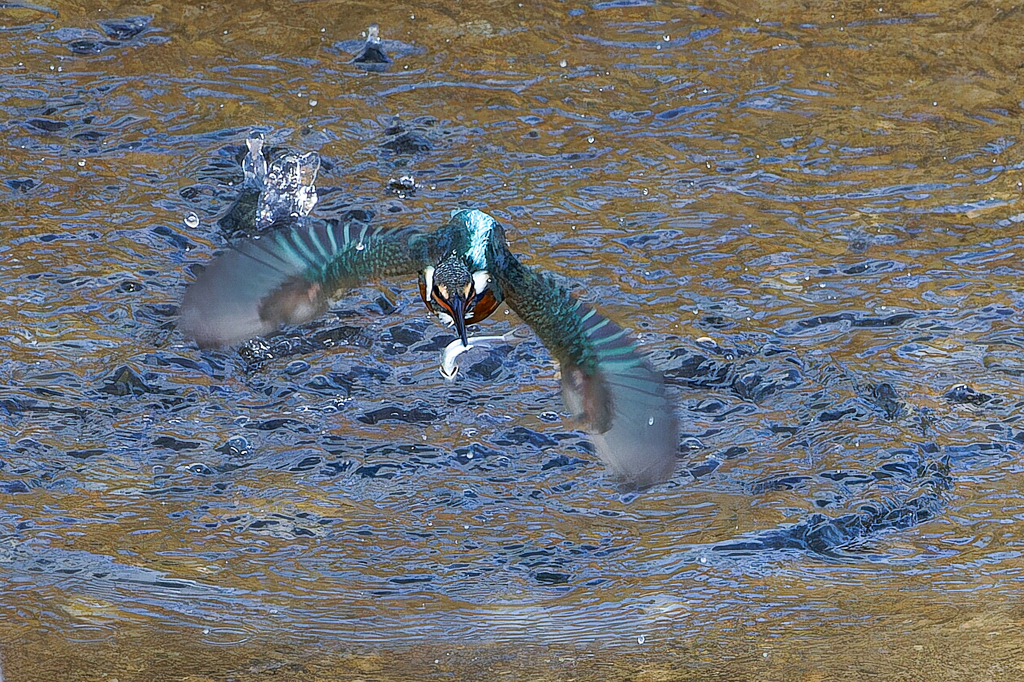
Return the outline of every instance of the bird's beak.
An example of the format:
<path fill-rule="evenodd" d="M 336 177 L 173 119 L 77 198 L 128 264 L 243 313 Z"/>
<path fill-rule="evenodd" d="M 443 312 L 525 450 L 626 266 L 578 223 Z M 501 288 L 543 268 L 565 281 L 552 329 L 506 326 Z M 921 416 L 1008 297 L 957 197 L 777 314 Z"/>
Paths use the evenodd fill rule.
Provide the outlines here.
<path fill-rule="evenodd" d="M 466 327 L 465 313 L 466 309 L 466 300 L 463 296 L 456 294 L 449 300 L 454 324 L 458 333 L 461 338 L 464 347 L 468 347 L 469 345 Z"/>

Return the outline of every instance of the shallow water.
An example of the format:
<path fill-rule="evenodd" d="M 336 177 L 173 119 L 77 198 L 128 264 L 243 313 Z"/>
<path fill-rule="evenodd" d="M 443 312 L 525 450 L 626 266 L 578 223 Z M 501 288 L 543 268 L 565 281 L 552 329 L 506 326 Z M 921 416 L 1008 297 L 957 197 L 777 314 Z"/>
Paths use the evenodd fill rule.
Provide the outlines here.
<path fill-rule="evenodd" d="M 1022 465 L 1019 259 L 1024 175 L 1017 153 L 1024 88 L 1019 84 L 1022 12 L 996 3 L 681 5 L 617 2 L 395 7 L 340 3 L 11 6 L 0 7 L 3 254 L 0 425 L 0 654 L 6 679 L 283 679 L 565 677 L 584 679 L 1014 679 L 1021 671 Z M 565 423 L 552 360 L 535 338 L 467 353 L 454 384 L 438 374 L 438 353 L 453 336 L 427 317 L 412 280 L 355 290 L 319 322 L 239 351 L 201 352 L 174 330 L 175 310 L 193 270 L 237 236 L 218 223 L 238 196 L 244 138 L 256 129 L 271 143 L 321 153 L 318 216 L 368 219 L 377 226 L 439 225 L 455 207 L 481 207 L 502 221 L 523 260 L 578 282 L 577 294 L 635 331 L 671 384 L 683 430 L 677 475 L 666 486 L 626 495 L 607 477 L 581 433 Z M 377 72 L 349 62 L 374 21 L 394 62 Z M 519 323 L 502 312 L 476 333 L 505 334 Z M 415 177 L 416 191 L 388 188 L 402 175 Z"/>

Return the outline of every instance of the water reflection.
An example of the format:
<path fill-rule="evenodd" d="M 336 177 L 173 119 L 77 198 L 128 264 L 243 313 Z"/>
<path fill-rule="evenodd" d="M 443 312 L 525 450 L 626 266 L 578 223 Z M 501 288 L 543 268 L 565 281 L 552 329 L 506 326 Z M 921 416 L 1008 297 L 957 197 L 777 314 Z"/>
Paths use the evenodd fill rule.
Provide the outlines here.
<path fill-rule="evenodd" d="M 383 671 L 367 658 L 363 673 L 411 677 L 489 669 L 548 672 L 643 661 L 672 673 L 682 658 L 695 670 L 793 678 L 829 670 L 911 677 L 1015 663 L 1021 547 L 1019 360 L 1019 88 L 1013 12 L 983 5 L 918 8 L 690 7 L 614 3 L 409 10 L 312 5 L 303 8 L 185 6 L 157 9 L 137 35 L 109 35 L 103 22 L 132 20 L 95 5 L 42 7 L 10 4 L 0 9 L 3 30 L 4 248 L 0 481 L 0 570 L 5 672 L 23 668 L 41 679 L 65 679 L 57 664 L 114 671 L 123 641 L 149 631 L 134 655 L 182 673 L 171 644 L 217 671 L 272 669 L 279 644 L 282 664 L 311 664 L 307 636 L 325 658 L 354 643 L 410 647 L 400 670 Z M 202 352 L 184 343 L 173 325 L 189 267 L 205 262 L 236 235 L 218 223 L 240 192 L 245 138 L 254 128 L 321 155 L 317 212 L 390 227 L 433 226 L 457 206 L 482 206 L 514 228 L 513 247 L 533 264 L 580 282 L 576 292 L 635 330 L 672 383 L 688 449 L 673 482 L 641 495 L 623 496 L 604 475 L 582 434 L 563 427 L 554 370 L 538 341 L 475 351 L 450 386 L 435 370 L 450 335 L 425 320 L 412 281 L 352 292 L 321 322 L 238 352 Z M 377 21 L 393 63 L 384 71 L 361 70 L 344 44 Z M 387 190 L 389 179 L 410 175 L 420 187 L 403 197 Z M 481 333 L 505 335 L 518 325 L 510 315 Z M 942 667 L 940 651 L 957 651 L 957 663 Z M 87 38 L 103 50 L 74 51 Z M 330 665 L 359 667 L 338 653 Z"/>

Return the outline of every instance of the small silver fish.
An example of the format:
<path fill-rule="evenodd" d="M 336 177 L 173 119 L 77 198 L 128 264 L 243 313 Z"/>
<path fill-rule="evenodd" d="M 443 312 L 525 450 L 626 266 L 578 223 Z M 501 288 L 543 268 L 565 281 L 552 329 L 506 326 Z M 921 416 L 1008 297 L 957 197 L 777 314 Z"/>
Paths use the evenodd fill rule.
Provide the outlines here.
<path fill-rule="evenodd" d="M 486 343 L 507 343 L 511 334 L 502 336 L 480 336 L 468 338 L 469 344 L 463 345 L 462 340 L 458 338 L 449 343 L 441 353 L 439 370 L 442 376 L 449 381 L 454 380 L 459 368 L 455 363 L 456 358 L 463 353 L 470 350 L 478 345 Z"/>

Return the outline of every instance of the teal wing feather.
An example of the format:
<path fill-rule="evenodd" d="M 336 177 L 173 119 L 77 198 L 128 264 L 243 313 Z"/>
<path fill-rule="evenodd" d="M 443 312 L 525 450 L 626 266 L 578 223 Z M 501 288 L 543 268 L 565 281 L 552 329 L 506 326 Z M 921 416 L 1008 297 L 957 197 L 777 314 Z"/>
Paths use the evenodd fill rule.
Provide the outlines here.
<path fill-rule="evenodd" d="M 413 274 L 424 268 L 428 261 L 425 237 L 417 231 L 384 231 L 364 225 L 337 224 L 313 219 L 301 219 L 295 226 L 243 241 L 216 258 L 187 290 L 179 310 L 179 328 L 202 347 L 230 345 L 272 332 L 284 325 L 301 323 L 314 319 L 325 311 L 333 298 L 342 291 L 383 277 Z"/>
<path fill-rule="evenodd" d="M 625 330 L 570 294 L 567 289 L 548 276 L 531 270 L 506 251 L 498 256 L 501 264 L 496 273 L 507 303 L 528 324 L 547 346 L 561 366 L 563 401 L 590 435 L 600 459 L 629 486 L 644 487 L 667 480 L 674 472 L 678 447 L 678 424 L 666 394 L 664 378 L 638 350 L 634 341 Z"/>

